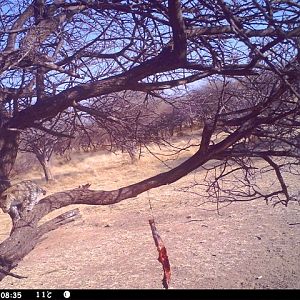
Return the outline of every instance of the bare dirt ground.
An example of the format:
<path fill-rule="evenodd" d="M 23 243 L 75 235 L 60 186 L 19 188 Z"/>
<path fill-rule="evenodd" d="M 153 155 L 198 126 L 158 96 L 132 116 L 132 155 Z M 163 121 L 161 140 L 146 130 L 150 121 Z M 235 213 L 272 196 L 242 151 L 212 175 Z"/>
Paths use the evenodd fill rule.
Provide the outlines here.
<path fill-rule="evenodd" d="M 217 213 L 215 204 L 209 203 L 200 205 L 203 201 L 199 196 L 181 192 L 176 189 L 192 182 L 195 172 L 173 184 L 149 191 L 133 199 L 126 200 L 116 205 L 106 206 L 79 206 L 83 218 L 48 234 L 44 240 L 14 269 L 15 273 L 29 277 L 21 280 L 7 276 L 0 284 L 0 288 L 34 288 L 38 289 L 67 288 L 80 288 L 84 289 L 99 288 L 117 289 L 122 288 L 145 288 L 158 289 L 162 288 L 162 266 L 157 260 L 158 254 L 151 233 L 148 221 L 153 212 L 157 227 L 166 245 L 171 266 L 171 288 L 197 289 L 228 288 L 262 289 L 269 288 L 300 288 L 300 205 L 293 203 L 286 208 L 281 205 L 274 207 L 262 201 L 232 204 L 223 208 Z M 166 169 L 162 164 L 153 157 L 145 157 L 135 164 L 130 164 L 126 155 L 102 155 L 98 153 L 79 154 L 67 164 L 56 163 L 53 169 L 57 181 L 50 185 L 44 185 L 50 193 L 80 185 L 89 182 L 93 189 L 113 189 L 148 177 Z M 10 220 L 5 214 L 0 213 L 0 239 L 4 241 L 10 229 Z M 33 179 L 43 184 L 42 175 L 38 170 L 14 179 L 17 181 L 24 178 Z M 48 216 L 49 218 L 75 207 L 67 207 Z M 295 188 L 299 190 L 299 182 L 295 181 Z M 151 213 L 149 207 L 149 199 L 153 208 Z M 201 177 L 201 170 L 195 173 Z"/>

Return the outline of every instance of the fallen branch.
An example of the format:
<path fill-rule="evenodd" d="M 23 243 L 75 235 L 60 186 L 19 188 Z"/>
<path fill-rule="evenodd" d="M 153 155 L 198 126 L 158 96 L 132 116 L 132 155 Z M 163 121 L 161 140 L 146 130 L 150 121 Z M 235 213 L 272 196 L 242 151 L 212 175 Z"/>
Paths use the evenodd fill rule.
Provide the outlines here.
<path fill-rule="evenodd" d="M 23 279 L 28 277 L 26 276 L 24 276 L 18 275 L 14 273 L 7 271 L 3 269 L 0 269 L 0 273 L 4 273 L 5 275 L 13 277 L 19 279 Z"/>

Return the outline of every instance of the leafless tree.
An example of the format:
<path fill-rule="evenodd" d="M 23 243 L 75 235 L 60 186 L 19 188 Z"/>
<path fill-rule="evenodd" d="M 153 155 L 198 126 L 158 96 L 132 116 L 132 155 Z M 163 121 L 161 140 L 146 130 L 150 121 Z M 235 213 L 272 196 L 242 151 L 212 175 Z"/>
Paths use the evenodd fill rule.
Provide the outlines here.
<path fill-rule="evenodd" d="M 208 187 L 217 191 L 219 179 L 232 173 L 237 163 L 242 172 L 250 173 L 254 170 L 248 164 L 248 159 L 262 157 L 276 173 L 280 189 L 263 193 L 256 189 L 245 194 L 240 188 L 249 187 L 248 178 L 236 185 L 238 196 L 232 191 L 228 191 L 232 198 L 245 195 L 249 198 L 262 197 L 271 200 L 276 197 L 279 202 L 286 204 L 291 200 L 282 172 L 282 165 L 277 159 L 299 160 L 299 67 L 300 7 L 298 1 L 280 1 L 258 0 L 245 1 L 207 0 L 108 1 L 71 1 L 67 0 L 53 1 L 36 0 L 32 1 L 0 0 L 0 169 L 0 191 L 10 186 L 9 177 L 19 146 L 21 132 L 33 128 L 50 133 L 48 123 L 54 122 L 66 113 L 76 116 L 79 112 L 92 115 L 105 113 L 105 118 L 113 125 L 114 104 L 110 110 L 101 105 L 101 99 L 123 91 L 137 91 L 154 96 L 160 91 L 207 79 L 219 78 L 226 82 L 230 80 L 239 81 L 240 87 L 232 97 L 227 97 L 223 88 L 213 111 L 204 115 L 198 151 L 187 160 L 167 172 L 113 191 L 98 191 L 83 187 L 51 195 L 42 200 L 31 212 L 23 213 L 21 219 L 13 224 L 11 236 L 0 245 L 0 278 L 4 277 L 30 252 L 45 233 L 75 219 L 79 215 L 77 210 L 69 212 L 38 226 L 38 221 L 51 211 L 72 204 L 106 205 L 119 202 L 153 188 L 174 182 L 210 161 L 218 160 L 221 173 Z M 251 135 L 263 142 L 257 146 L 251 142 Z M 218 135 L 220 128 L 225 132 Z M 136 105 L 130 101 L 128 105 Z"/>
<path fill-rule="evenodd" d="M 45 176 L 45 180 L 48 181 L 54 180 L 50 165 L 50 161 L 53 153 L 63 154 L 65 150 L 69 148 L 71 136 L 64 133 L 58 134 L 56 131 L 56 135 L 51 135 L 43 131 L 34 128 L 30 128 L 21 132 L 20 140 L 19 151 L 29 153 L 33 153 L 39 162 L 42 167 Z"/>
<path fill-rule="evenodd" d="M 85 106 L 80 105 L 76 105 L 75 111 L 76 121 L 73 126 L 76 128 L 75 138 L 72 142 L 73 148 L 82 149 L 85 151 L 100 149 L 104 149 L 110 151 L 115 151 L 120 150 L 129 154 L 133 161 L 142 144 L 159 141 L 157 133 L 155 136 L 152 126 L 155 119 L 159 118 L 159 114 L 156 111 L 156 106 L 157 96 L 155 96 L 135 91 L 125 91 L 93 98 L 85 101 Z"/>
<path fill-rule="evenodd" d="M 218 202 L 225 202 L 248 201 L 262 198 L 267 201 L 273 201 L 274 205 L 280 203 L 287 205 L 290 200 L 296 200 L 295 196 L 291 194 L 292 190 L 289 191 L 284 173 L 298 174 L 299 158 L 299 148 L 298 99 L 294 93 L 287 93 L 270 103 L 270 107 L 261 112 L 259 118 L 263 121 L 224 151 L 220 157 L 215 157 L 219 162 L 210 166 L 206 165 L 201 166 L 213 176 L 206 176 L 204 182 L 195 182 L 190 186 L 184 188 L 183 190 L 190 190 Z M 271 73 L 267 72 L 258 76 L 231 81 L 214 80 L 200 90 L 194 91 L 187 97 L 187 102 L 191 109 L 192 116 L 196 116 L 197 121 L 204 124 L 213 120 L 215 137 L 212 142 L 224 137 L 232 135 L 245 120 L 245 116 L 250 113 L 254 113 L 256 107 L 269 100 L 269 96 L 273 91 L 278 82 Z M 278 182 L 277 187 L 272 186 L 271 191 L 266 188 L 263 192 L 262 185 L 257 182 L 256 178 L 266 178 L 271 172 L 275 172 Z M 257 167 L 262 160 L 267 164 L 263 167 Z M 298 94 L 299 88 L 298 82 L 294 87 Z M 282 117 L 287 113 L 289 117 Z"/>

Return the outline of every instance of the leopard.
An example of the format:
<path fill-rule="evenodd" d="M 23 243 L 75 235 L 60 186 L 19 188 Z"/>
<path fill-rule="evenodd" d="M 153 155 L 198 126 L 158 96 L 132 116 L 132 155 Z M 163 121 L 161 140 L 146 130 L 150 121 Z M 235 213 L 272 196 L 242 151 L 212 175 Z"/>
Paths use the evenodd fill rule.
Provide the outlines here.
<path fill-rule="evenodd" d="M 30 180 L 25 180 L 20 182 L 10 186 L 10 187 L 3 191 L 0 197 L 0 207 L 4 213 L 8 213 L 13 216 L 15 222 L 16 221 L 20 220 L 20 212 L 25 211 L 31 211 L 36 204 L 43 198 L 42 196 L 47 194 L 46 190 L 41 187 L 34 182 Z"/>

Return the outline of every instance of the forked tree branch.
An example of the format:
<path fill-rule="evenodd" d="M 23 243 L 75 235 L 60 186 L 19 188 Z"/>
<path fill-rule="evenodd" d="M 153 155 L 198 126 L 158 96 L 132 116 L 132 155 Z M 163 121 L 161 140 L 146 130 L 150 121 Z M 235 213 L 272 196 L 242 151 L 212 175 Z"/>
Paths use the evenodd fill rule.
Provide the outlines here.
<path fill-rule="evenodd" d="M 204 164 L 208 161 L 219 156 L 221 152 L 225 150 L 247 134 L 249 129 L 253 124 L 249 123 L 242 126 L 231 135 L 227 137 L 222 141 L 214 145 L 209 146 L 209 137 L 211 133 L 211 129 L 205 128 L 205 137 L 202 145 L 196 153 L 184 162 L 171 170 L 146 179 L 142 181 L 116 190 L 108 191 L 91 190 L 86 186 L 53 194 L 44 198 L 36 205 L 32 211 L 21 213 L 21 219 L 14 224 L 9 238 L 0 244 L 0 261 L 7 263 L 1 265 L 2 269 L 8 272 L 13 268 L 36 246 L 43 234 L 64 224 L 70 220 L 75 220 L 78 216 L 78 211 L 74 212 L 69 212 L 38 227 L 38 222 L 46 215 L 52 211 L 73 204 L 104 205 L 108 205 L 117 203 L 123 200 L 135 197 L 148 190 L 172 183 L 178 180 Z M 0 280 L 7 275 L 3 272 L 0 276 Z"/>

